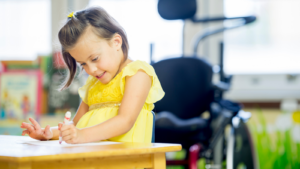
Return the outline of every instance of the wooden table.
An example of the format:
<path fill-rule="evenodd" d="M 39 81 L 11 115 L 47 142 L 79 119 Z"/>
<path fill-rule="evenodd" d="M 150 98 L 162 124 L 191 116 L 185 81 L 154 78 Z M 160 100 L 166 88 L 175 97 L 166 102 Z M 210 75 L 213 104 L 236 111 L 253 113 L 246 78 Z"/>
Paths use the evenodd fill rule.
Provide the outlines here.
<path fill-rule="evenodd" d="M 89 146 L 63 147 L 55 147 L 27 144 L 23 143 L 27 141 L 32 141 L 34 140 L 27 136 L 10 136 L 0 135 L 0 168 L 3 169 L 67 169 L 65 168 L 79 169 L 83 168 L 88 169 L 125 169 L 142 168 L 165 169 L 166 165 L 165 152 L 178 151 L 182 148 L 180 144 L 145 143 L 125 143 L 106 145 Z"/>

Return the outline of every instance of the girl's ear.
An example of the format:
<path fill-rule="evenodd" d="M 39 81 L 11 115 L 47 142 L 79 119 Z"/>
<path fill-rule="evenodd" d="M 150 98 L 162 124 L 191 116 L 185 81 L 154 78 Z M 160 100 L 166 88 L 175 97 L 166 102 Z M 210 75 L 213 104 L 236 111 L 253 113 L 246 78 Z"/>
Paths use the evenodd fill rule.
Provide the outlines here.
<path fill-rule="evenodd" d="M 113 45 L 117 50 L 121 50 L 122 44 L 122 39 L 121 35 L 120 35 L 117 33 L 116 33 L 113 38 Z"/>

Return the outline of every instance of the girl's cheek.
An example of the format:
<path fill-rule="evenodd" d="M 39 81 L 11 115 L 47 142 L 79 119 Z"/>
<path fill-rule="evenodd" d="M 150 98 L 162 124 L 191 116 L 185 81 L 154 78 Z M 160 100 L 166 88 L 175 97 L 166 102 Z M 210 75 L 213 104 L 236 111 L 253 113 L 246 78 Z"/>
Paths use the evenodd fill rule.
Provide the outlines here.
<path fill-rule="evenodd" d="M 101 71 L 105 71 L 105 65 L 104 67 L 105 63 L 103 62 L 98 61 L 97 64 L 97 68 L 101 70 Z"/>
<path fill-rule="evenodd" d="M 88 70 L 88 68 L 87 70 L 84 66 L 83 68 L 87 74 L 90 74 Z"/>

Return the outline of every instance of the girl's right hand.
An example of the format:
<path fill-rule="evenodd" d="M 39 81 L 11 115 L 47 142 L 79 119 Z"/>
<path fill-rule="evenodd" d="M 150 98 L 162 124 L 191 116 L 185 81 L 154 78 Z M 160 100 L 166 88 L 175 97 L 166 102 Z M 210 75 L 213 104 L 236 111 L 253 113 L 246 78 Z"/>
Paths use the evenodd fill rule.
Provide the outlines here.
<path fill-rule="evenodd" d="M 47 125 L 45 129 L 42 129 L 38 123 L 34 119 L 30 118 L 29 119 L 32 124 L 27 123 L 23 122 L 22 121 L 21 128 L 25 128 L 26 130 L 23 131 L 22 134 L 23 135 L 27 134 L 32 138 L 39 140 L 48 140 L 52 138 L 53 137 L 53 133 L 52 132 L 49 125 Z"/>

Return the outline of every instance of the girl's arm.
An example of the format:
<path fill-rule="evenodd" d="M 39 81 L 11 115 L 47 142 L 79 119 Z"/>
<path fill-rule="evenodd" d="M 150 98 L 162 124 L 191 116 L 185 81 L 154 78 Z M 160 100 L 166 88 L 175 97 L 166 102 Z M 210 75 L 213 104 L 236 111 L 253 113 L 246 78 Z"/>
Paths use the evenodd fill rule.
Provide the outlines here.
<path fill-rule="evenodd" d="M 141 111 L 150 90 L 152 81 L 149 75 L 142 71 L 138 71 L 136 74 L 130 77 L 126 76 L 126 81 L 124 95 L 119 110 L 118 115 L 100 124 L 90 127 L 81 129 L 77 129 L 74 125 L 65 125 L 61 128 L 64 142 L 65 141 L 68 143 L 80 143 L 91 142 L 109 139 L 110 138 L 121 135 L 129 131 L 133 126 L 138 116 Z"/>
<path fill-rule="evenodd" d="M 87 112 L 88 112 L 89 108 L 89 107 L 86 103 L 82 101 L 77 111 L 77 112 L 74 117 L 73 120 L 72 119 L 74 125 L 76 126 L 76 125 L 81 117 Z M 58 126 L 54 127 L 51 127 L 51 132 L 52 130 L 53 135 L 52 139 L 54 140 L 58 140 L 59 138 L 59 133 Z M 61 126 L 62 126 L 62 124 L 58 125 Z"/>

